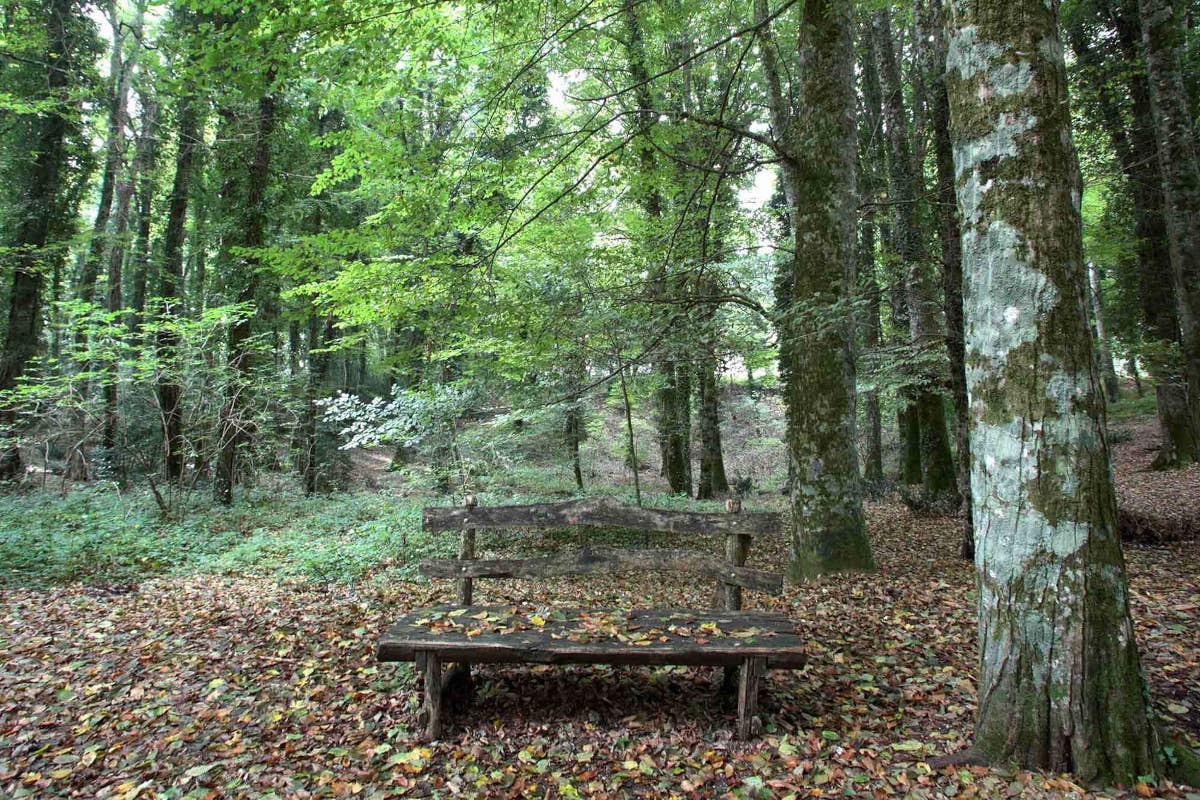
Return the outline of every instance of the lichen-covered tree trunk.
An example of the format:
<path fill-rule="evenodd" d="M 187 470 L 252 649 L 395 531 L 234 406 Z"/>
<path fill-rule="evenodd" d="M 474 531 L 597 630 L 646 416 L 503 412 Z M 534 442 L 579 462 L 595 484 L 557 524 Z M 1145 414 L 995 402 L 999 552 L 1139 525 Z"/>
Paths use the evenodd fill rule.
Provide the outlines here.
<path fill-rule="evenodd" d="M 780 318 L 780 359 L 784 370 L 788 452 L 796 474 L 791 491 L 793 552 L 790 570 L 794 577 L 833 570 L 870 568 L 874 565 L 864 527 L 855 430 L 855 377 L 853 319 L 849 302 L 855 291 L 856 151 L 853 20 L 851 0 L 805 0 L 799 32 L 801 108 L 789 109 L 787 128 L 782 131 L 789 167 L 783 174 L 791 183 L 787 195 L 791 206 L 795 256 L 791 262 L 791 298 Z"/>
<path fill-rule="evenodd" d="M 919 205 L 924 189 L 913 155 L 900 71 L 893 44 L 889 11 L 885 8 L 875 13 L 876 41 L 884 99 L 884 108 L 889 146 L 888 168 L 890 189 L 889 199 L 894 205 L 895 221 L 893 231 L 896 252 L 903 267 L 911 343 L 917 352 L 933 352 L 942 345 L 936 301 L 929 277 Z M 915 376 L 919 382 L 912 390 L 919 424 L 921 476 L 926 501 L 936 506 L 955 508 L 960 502 L 942 396 L 938 390 L 939 377 L 928 369 Z"/>
<path fill-rule="evenodd" d="M 1180 54 L 1185 43 L 1183 23 L 1170 0 L 1139 0 L 1156 140 L 1163 187 L 1164 211 L 1183 356 L 1183 373 L 1188 414 L 1181 424 L 1190 425 L 1190 435 L 1173 440 L 1174 454 L 1160 454 L 1159 463 L 1184 464 L 1200 460 L 1200 157 L 1180 64 Z"/>
<path fill-rule="evenodd" d="M 1129 783 L 1156 770 L 1142 675 L 1130 617 L 1124 564 L 1115 524 L 1115 497 L 1104 427 L 1104 408 L 1088 325 L 1086 273 L 1082 258 L 1079 180 L 1071 134 L 1065 70 L 1055 10 L 1040 0 L 953 0 L 947 77 L 964 255 L 966 356 L 971 413 L 972 478 L 979 585 L 979 708 L 974 747 L 988 760 L 1077 774 L 1086 780 Z"/>
<path fill-rule="evenodd" d="M 12 276 L 8 294 L 9 311 L 0 366 L 0 392 L 14 389 L 37 351 L 42 327 L 42 293 L 48 259 L 47 249 L 53 232 L 62 227 L 60 219 L 67 204 L 60 202 L 66 159 L 65 143 L 68 132 L 69 97 L 73 54 L 69 26 L 73 24 L 73 3 L 68 0 L 50 0 L 45 4 L 46 38 L 46 91 L 41 100 L 49 101 L 50 107 L 39 114 L 29 145 L 33 155 L 26 185 L 8 188 L 25 201 L 19 205 L 18 218 L 10 221 L 13 234 L 0 250 L 11 264 Z M 12 478 L 21 473 L 22 461 L 15 430 L 16 416 L 11 406 L 0 406 L 0 478 Z"/>

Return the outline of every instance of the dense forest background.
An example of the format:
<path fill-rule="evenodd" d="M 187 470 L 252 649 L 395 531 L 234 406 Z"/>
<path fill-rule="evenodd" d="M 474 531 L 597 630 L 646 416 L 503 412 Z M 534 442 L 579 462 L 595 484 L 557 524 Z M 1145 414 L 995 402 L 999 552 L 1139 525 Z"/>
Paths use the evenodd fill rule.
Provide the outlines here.
<path fill-rule="evenodd" d="M 857 24 L 857 282 L 844 298 L 791 292 L 788 146 L 778 130 L 801 86 L 767 23 L 787 29 L 797 4 L 669 4 L 452 6 L 98 5 L 15 3 L 4 10 L 2 158 L 6 331 L 2 380 L 6 476 L 51 472 L 154 489 L 167 511 L 182 490 L 206 489 L 224 504 L 266 473 L 291 473 L 304 493 L 347 486 L 346 446 L 388 444 L 399 467 L 419 457 L 446 490 L 518 461 L 521 442 L 550 440 L 582 490 L 579 448 L 603 429 L 595 408 L 614 398 L 631 409 L 626 460 L 661 472 L 671 492 L 711 498 L 739 479 L 778 492 L 787 475 L 728 475 L 723 463 L 721 381 L 767 390 L 779 387 L 778 348 L 786 324 L 817 333 L 853 314 L 859 460 L 869 484 L 924 485 L 920 502 L 957 508 L 966 462 L 960 260 L 944 82 L 943 14 L 936 5 L 859 10 Z M 1082 1 L 1063 6 L 1094 335 L 1110 402 L 1123 380 L 1156 400 L 1167 434 L 1159 466 L 1190 464 L 1198 450 L 1185 386 L 1189 316 L 1180 312 L 1165 228 L 1164 193 L 1137 8 Z M 1190 120 L 1198 92 L 1187 25 L 1175 76 Z"/>
<path fill-rule="evenodd" d="M 891 793 L 1075 791 L 1060 779 L 987 771 L 1002 763 L 1149 791 L 1200 776 L 1200 663 L 1194 625 L 1200 467 L 1200 71 L 1195 2 L 1164 0 L 867 0 L 582 0 L 578 2 L 13 0 L 0 6 L 0 571 L 14 660 L 11 747 L 0 751 L 0 789 L 29 793 L 98 780 L 106 758 L 66 741 L 77 702 L 89 703 L 106 748 L 130 727 L 121 705 L 156 693 L 186 705 L 229 694 L 270 724 L 196 713 L 194 733 L 237 728 L 207 766 L 186 746 L 161 763 L 145 739 L 129 744 L 141 767 L 107 756 L 109 794 L 138 796 L 140 769 L 181 795 L 227 777 L 230 793 L 290 792 L 309 778 L 254 762 L 241 733 L 282 752 L 321 724 L 337 744 L 311 757 L 337 773 L 362 757 L 362 780 L 320 776 L 320 793 L 549 786 L 518 765 L 559 764 L 558 793 L 616 776 L 650 793 L 671 789 L 655 758 L 717 792 L 769 793 L 761 776 Z M 783 599 L 763 602 L 811 627 L 813 667 L 782 682 L 767 745 L 712 765 L 713 732 L 675 720 L 672 696 L 695 690 L 692 672 L 657 672 L 620 711 L 621 738 L 597 743 L 591 721 L 580 728 L 609 771 L 577 761 L 572 705 L 548 713 L 567 730 L 556 741 L 537 718 L 510 736 L 543 742 L 535 755 L 465 737 L 434 755 L 408 736 L 415 710 L 394 697 L 415 675 L 379 673 L 370 641 L 389 613 L 426 604 L 445 588 L 414 581 L 421 557 L 454 555 L 454 543 L 420 531 L 421 506 L 549 500 L 601 493 L 643 506 L 715 509 L 720 501 L 786 510 L 787 534 L 754 555 L 790 578 Z M 534 600 L 705 605 L 696 586 L 676 579 L 536 590 Z M 183 680 L 185 695 L 149 684 L 127 653 L 161 645 L 172 652 L 142 657 Z M 128 678 L 128 695 L 78 694 L 77 665 Z M 76 651 L 77 622 L 107 616 L 100 661 Z M 501 672 L 482 693 L 509 710 L 523 703 Z M 30 732 L 47 728 L 64 741 L 53 773 Z M 205 664 L 207 619 L 232 667 Z M 969 747 L 938 774 L 910 760 Z M 663 740 L 627 734 L 648 715 L 669 726 Z M 229 670 L 258 670 L 270 664 L 261 698 Z M 636 549 L 645 538 L 615 530 L 603 535 Z M 480 550 L 507 553 L 505 542 L 483 536 Z"/>

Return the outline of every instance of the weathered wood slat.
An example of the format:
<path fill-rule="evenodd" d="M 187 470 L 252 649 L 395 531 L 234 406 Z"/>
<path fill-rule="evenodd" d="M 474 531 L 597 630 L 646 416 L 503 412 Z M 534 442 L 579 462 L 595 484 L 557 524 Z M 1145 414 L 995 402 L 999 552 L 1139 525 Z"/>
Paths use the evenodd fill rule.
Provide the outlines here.
<path fill-rule="evenodd" d="M 563 621 L 546 619 L 543 626 L 533 630 L 517 630 L 510 633 L 483 632 L 470 635 L 471 614 L 482 612 L 508 614 L 512 608 L 474 606 L 457 619 L 465 625 L 463 630 L 437 631 L 417 621 L 456 610 L 453 605 L 415 611 L 402 618 L 380 639 L 378 654 L 379 661 L 413 661 L 419 653 L 438 653 L 444 662 L 457 660 L 481 663 L 580 663 L 729 666 L 744 663 L 747 658 L 762 658 L 766 668 L 801 668 L 806 662 L 805 641 L 790 620 L 782 616 L 749 612 L 698 612 L 668 609 L 652 609 L 623 612 L 563 609 Z M 627 614 L 627 630 L 659 630 L 663 632 L 639 643 L 603 637 L 590 641 L 575 641 L 567 637 L 587 615 Z M 715 624 L 721 635 L 680 637 L 669 632 L 669 625 L 685 626 L 695 634 L 706 623 Z M 729 632 L 754 630 L 758 632 L 747 638 L 730 637 Z"/>
<path fill-rule="evenodd" d="M 628 528 L 669 533 L 697 535 L 714 535 L 737 534 L 748 536 L 771 535 L 782 530 L 783 516 L 775 512 L 744 512 L 738 514 L 651 509 L 625 505 L 603 496 L 557 503 L 466 508 L 434 507 L 423 509 L 423 529 L 430 532 L 481 529 L 600 527 Z"/>
<path fill-rule="evenodd" d="M 422 561 L 418 567 L 425 577 L 450 578 L 505 578 L 538 579 L 601 573 L 609 574 L 639 571 L 658 571 L 694 573 L 718 580 L 729 585 L 778 594 L 783 591 L 783 576 L 777 573 L 726 564 L 706 554 L 687 550 L 623 550 L 607 548 L 584 548 L 579 551 L 546 557 L 490 559 L 451 559 Z"/>

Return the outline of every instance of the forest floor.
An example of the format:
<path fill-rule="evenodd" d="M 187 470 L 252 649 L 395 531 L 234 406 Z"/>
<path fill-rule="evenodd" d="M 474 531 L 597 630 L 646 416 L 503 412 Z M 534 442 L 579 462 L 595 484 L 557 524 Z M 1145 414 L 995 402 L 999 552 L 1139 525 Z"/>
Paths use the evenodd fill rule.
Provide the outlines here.
<path fill-rule="evenodd" d="M 975 628 L 972 568 L 956 556 L 958 520 L 915 516 L 897 501 L 870 503 L 868 517 L 878 572 L 828 577 L 788 588 L 778 599 L 747 594 L 747 606 L 789 614 L 809 636 L 807 669 L 771 673 L 762 703 L 765 734 L 751 743 L 731 740 L 736 709 L 718 695 L 719 669 L 480 666 L 474 704 L 452 719 L 442 742 L 418 741 L 418 681 L 409 665 L 378 664 L 373 653 L 378 635 L 406 610 L 451 598 L 450 583 L 407 581 L 388 564 L 376 564 L 350 583 L 270 568 L 275 538 L 286 544 L 282 524 L 244 525 L 237 537 L 255 545 L 232 561 L 189 561 L 185 570 L 82 574 L 76 570 L 67 584 L 4 579 L 5 560 L 16 551 L 0 549 L 0 797 L 96 797 L 649 796 L 1076 797 L 1087 793 L 1065 776 L 983 768 L 931 769 L 927 760 L 966 746 L 974 717 Z M 1200 542 L 1132 543 L 1126 547 L 1135 620 L 1155 715 L 1169 733 L 1200 741 Z M 508 581 L 477 581 L 476 600 L 534 608 L 560 605 L 705 607 L 713 589 L 667 575 L 531 584 Z M 1199 470 L 1153 474 L 1143 469 L 1154 428 L 1136 420 L 1116 424 L 1114 457 L 1123 499 L 1198 515 Z M 484 551 L 517 552 L 553 545 L 549 536 L 483 537 Z M 783 560 L 783 542 L 762 542 L 751 552 L 751 565 L 776 566 Z M 1141 784 L 1125 794 L 1200 798 L 1182 787 Z M 345 526 L 357 516 L 370 517 L 375 506 L 339 505 L 324 512 Z M 766 491 L 758 504 L 779 504 L 776 493 Z M 415 511 L 408 510 L 403 523 L 415 527 Z"/>

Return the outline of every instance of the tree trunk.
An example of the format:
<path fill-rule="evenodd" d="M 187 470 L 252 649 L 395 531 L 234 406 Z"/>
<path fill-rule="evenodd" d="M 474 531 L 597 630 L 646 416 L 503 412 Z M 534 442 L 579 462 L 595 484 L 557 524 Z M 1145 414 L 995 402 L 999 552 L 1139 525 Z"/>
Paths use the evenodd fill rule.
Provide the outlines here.
<path fill-rule="evenodd" d="M 1116 507 L 1104 425 L 1104 408 L 1088 326 L 1086 273 L 1082 259 L 1079 175 L 1071 136 L 1066 77 L 1054 8 L 1036 0 L 954 0 L 947 74 L 959 204 L 963 219 L 966 350 L 971 411 L 972 476 L 979 589 L 979 707 L 974 746 L 984 759 L 1038 770 L 1073 771 L 1087 782 L 1130 784 L 1157 771 L 1138 655 L 1130 619 L 1124 563 L 1116 528 Z"/>
<path fill-rule="evenodd" d="M 1097 347 L 1098 358 L 1106 396 L 1110 402 L 1116 402 L 1119 398 L 1119 385 L 1105 327 L 1099 268 L 1093 263 L 1089 262 L 1087 266 L 1088 272 L 1089 296 L 1093 331 Z"/>
<path fill-rule="evenodd" d="M 876 11 L 876 45 L 879 55 L 889 149 L 890 201 L 894 204 L 895 220 L 893 231 L 897 254 L 904 270 L 911 342 L 918 353 L 933 353 L 942 343 L 936 303 L 928 276 L 918 202 L 925 189 L 913 159 L 900 72 L 895 53 L 888 9 Z M 943 400 L 938 388 L 939 378 L 929 370 L 917 376 L 919 382 L 913 389 L 915 412 L 919 419 L 921 475 L 926 501 L 937 507 L 956 508 L 960 501 L 946 424 Z"/>
<path fill-rule="evenodd" d="M 879 197 L 879 174 L 885 170 L 886 158 L 882 142 L 882 92 L 878 75 L 878 61 L 873 32 L 869 23 L 861 28 L 862 54 L 860 58 L 864 111 L 860 125 L 859 148 L 859 195 L 862 202 L 874 205 Z M 878 212 L 873 210 L 863 216 L 859 225 L 859 246 L 857 270 L 860 280 L 865 282 L 866 316 L 864 323 L 864 346 L 869 354 L 876 355 L 882 340 L 880 273 L 876 261 Z M 864 415 L 867 428 L 867 449 L 864 476 L 867 483 L 877 487 L 883 485 L 882 423 L 878 391 L 874 388 L 864 396 Z"/>
<path fill-rule="evenodd" d="M 1191 427 L 1191 435 L 1170 441 L 1174 463 L 1181 465 L 1200 460 L 1200 349 L 1200 180 L 1200 161 L 1193 124 L 1180 66 L 1180 52 L 1185 44 L 1183 26 L 1170 0 L 1139 0 L 1160 169 L 1162 173 L 1165 217 L 1183 357 L 1183 368 L 1188 414 L 1183 422 Z M 1174 427 L 1163 430 L 1165 436 L 1173 433 Z M 1167 456 L 1165 439 L 1161 460 Z"/>
<path fill-rule="evenodd" d="M 116 185 L 117 210 L 107 272 L 107 309 L 111 315 L 109 325 L 115 337 L 120 312 L 123 306 L 122 289 L 122 274 L 126 251 L 125 244 L 129 227 L 134 175 L 130 175 Z M 110 458 L 115 460 L 118 441 L 118 392 L 119 368 L 118 341 L 112 341 L 109 345 L 113 351 L 105 366 L 106 375 L 103 389 L 104 409 L 104 418 L 102 438 L 103 445 Z"/>
<path fill-rule="evenodd" d="M 941 251 L 947 351 L 950 376 L 949 382 L 955 421 L 956 481 L 960 496 L 965 500 L 960 542 L 960 555 L 967 560 L 974 559 L 974 542 L 970 474 L 969 410 L 966 378 L 963 309 L 963 274 L 960 232 L 961 224 L 955 197 L 955 173 L 949 125 L 950 117 L 945 70 L 946 57 L 945 12 L 941 0 L 931 0 L 931 41 L 929 70 L 935 77 L 931 90 L 931 122 L 933 128 L 937 195 L 935 216 L 937 220 Z"/>
<path fill-rule="evenodd" d="M 798 70 L 803 107 L 791 107 L 781 96 L 773 42 L 765 41 L 759 49 L 772 107 L 772 122 L 784 161 L 783 180 L 792 216 L 795 255 L 783 266 L 790 289 L 780 314 L 780 360 L 783 373 L 789 459 L 796 472 L 791 491 L 792 516 L 790 573 L 796 578 L 841 569 L 869 569 L 874 566 L 864 526 L 855 430 L 855 375 L 853 317 L 847 307 L 855 291 L 856 153 L 853 17 L 850 0 L 805 0 L 798 35 L 800 59 Z M 755 16 L 761 23 L 767 14 L 765 0 L 755 0 Z M 822 325 L 813 324 L 812 309 L 819 309 Z"/>
<path fill-rule="evenodd" d="M 711 499 L 719 493 L 728 492 L 729 486 L 724 466 L 720 427 L 719 383 L 716 356 L 709 350 L 703 354 L 698 371 L 698 383 L 700 403 L 699 420 L 701 439 L 700 471 L 696 499 Z"/>
<path fill-rule="evenodd" d="M 193 98 L 185 97 L 180 100 L 175 170 L 162 249 L 162 267 L 159 277 L 159 294 L 163 302 L 156 342 L 158 363 L 157 396 L 163 431 L 163 451 L 165 472 L 169 481 L 180 481 L 184 471 L 184 456 L 182 392 L 182 378 L 180 366 L 177 362 L 180 339 L 176 325 L 181 311 L 181 300 L 184 238 L 194 155 L 201 133 L 202 124 Z"/>
<path fill-rule="evenodd" d="M 222 505 L 231 505 L 233 498 L 233 487 L 237 479 L 239 453 L 249 438 L 249 422 L 245 417 L 245 393 L 249 388 L 252 354 L 249 348 L 253 319 L 251 315 L 243 314 L 231 324 L 228 335 L 227 379 L 225 397 L 219 413 L 218 428 L 218 456 L 214 488 L 215 499 Z M 266 211 L 265 202 L 270 170 L 271 138 L 276 122 L 276 96 L 268 91 L 258 102 L 251 163 L 247 171 L 246 212 L 236 246 L 251 249 L 263 246 Z M 252 303 L 257 291 L 257 256 L 240 257 L 244 261 L 239 271 L 244 282 L 238 297 L 239 303 Z M 273 73 L 268 72 L 267 86 L 273 81 Z"/>
<path fill-rule="evenodd" d="M 0 393 L 13 389 L 37 351 L 42 325 L 42 291 L 51 233 L 62 226 L 57 218 L 64 213 L 60 198 L 66 162 L 65 141 L 68 130 L 70 79 L 72 47 L 68 26 L 72 24 L 73 4 L 70 0 L 49 0 L 46 5 L 46 52 L 44 58 L 46 70 L 46 91 L 44 97 L 53 107 L 38 116 L 30 144 L 33 160 L 26 185 L 18 188 L 25 201 L 19 218 L 9 223 L 15 234 L 6 244 L 12 266 L 12 280 L 8 296 L 9 312 L 0 367 Z M 22 461 L 15 428 L 17 421 L 15 408 L 0 405 L 0 435 L 6 439 L 0 446 L 0 478 L 13 478 L 21 473 Z"/>
<path fill-rule="evenodd" d="M 150 263 L 150 241 L 155 184 L 155 170 L 158 152 L 157 128 L 159 107 L 153 96 L 149 92 L 141 94 L 142 118 L 135 151 L 135 169 L 138 177 L 137 192 L 138 221 L 132 259 L 133 268 L 131 310 L 128 321 L 130 332 L 134 333 L 140 327 L 145 306 L 146 294 Z"/>

